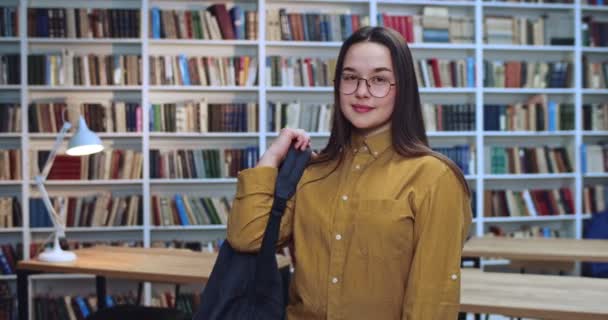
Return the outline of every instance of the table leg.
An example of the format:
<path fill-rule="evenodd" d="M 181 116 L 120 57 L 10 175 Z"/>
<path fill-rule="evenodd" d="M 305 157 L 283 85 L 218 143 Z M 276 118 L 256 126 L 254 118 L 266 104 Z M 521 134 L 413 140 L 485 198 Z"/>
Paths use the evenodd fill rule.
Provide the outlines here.
<path fill-rule="evenodd" d="M 31 273 L 26 270 L 17 270 L 17 285 L 18 307 L 18 316 L 19 320 L 29 320 L 29 291 L 28 280 Z"/>
<path fill-rule="evenodd" d="M 174 309 L 176 309 L 176 311 L 178 307 L 177 302 L 179 294 L 180 289 L 180 285 L 178 284 L 176 284 L 175 287 L 175 294 Z"/>
<path fill-rule="evenodd" d="M 106 278 L 103 276 L 96 276 L 97 301 L 97 309 L 99 310 L 107 307 L 106 301 L 107 297 L 106 288 Z"/>

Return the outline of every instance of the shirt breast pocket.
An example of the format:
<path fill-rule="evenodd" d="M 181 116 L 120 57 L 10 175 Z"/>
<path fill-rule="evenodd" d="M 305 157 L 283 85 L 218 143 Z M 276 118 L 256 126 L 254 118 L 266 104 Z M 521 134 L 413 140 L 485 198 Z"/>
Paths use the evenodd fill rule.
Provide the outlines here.
<path fill-rule="evenodd" d="M 353 241 L 358 248 L 358 252 L 363 255 L 370 256 L 381 259 L 391 258 L 405 258 L 411 256 L 413 248 L 414 234 L 414 215 L 406 200 L 382 199 L 364 199 L 358 201 L 355 216 L 354 236 Z"/>

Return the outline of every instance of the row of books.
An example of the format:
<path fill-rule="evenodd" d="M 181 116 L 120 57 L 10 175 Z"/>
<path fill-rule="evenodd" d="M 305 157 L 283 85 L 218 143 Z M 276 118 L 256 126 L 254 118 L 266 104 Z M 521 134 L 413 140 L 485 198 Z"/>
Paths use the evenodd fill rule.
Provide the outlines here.
<path fill-rule="evenodd" d="M 545 131 L 568 130 L 574 130 L 575 118 L 575 112 L 573 104 L 561 104 L 551 101 L 547 103 L 518 103 L 510 105 L 484 105 L 484 130 L 489 131 Z"/>
<path fill-rule="evenodd" d="M 28 8 L 28 36 L 32 37 L 55 38 L 139 38 L 140 22 L 140 11 L 136 9 L 112 9 L 90 8 Z"/>
<path fill-rule="evenodd" d="M 185 102 L 158 104 L 152 104 L 150 110 L 150 131 L 157 132 L 198 132 L 202 133 L 211 132 L 258 132 L 258 112 L 256 103 L 208 103 L 204 97 L 202 100 Z"/>
<path fill-rule="evenodd" d="M 212 86 L 252 86 L 256 84 L 258 67 L 257 58 L 252 56 L 216 57 L 188 57 L 183 54 L 176 56 L 150 56 L 150 84 L 155 85 L 189 85 Z"/>
<path fill-rule="evenodd" d="M 0 103 L 0 133 L 8 133 L 21 132 L 21 108 L 19 104 L 15 103 Z"/>
<path fill-rule="evenodd" d="M 19 21 L 18 12 L 16 7 L 0 7 L 0 37 L 17 37 L 18 35 Z"/>
<path fill-rule="evenodd" d="M 522 238 L 536 238 L 540 237 L 545 238 L 559 238 L 563 235 L 568 233 L 564 231 L 562 230 L 550 227 L 534 225 L 525 225 L 519 226 L 519 230 L 514 230 L 510 231 L 504 230 L 504 228 L 500 226 L 490 225 L 487 230 L 484 236 L 489 237 L 499 237 Z"/>
<path fill-rule="evenodd" d="M 66 227 L 91 227 L 134 226 L 143 224 L 143 213 L 142 197 L 139 195 L 124 195 L 112 194 L 108 191 L 103 193 L 94 195 L 73 197 L 61 197 L 53 196 L 51 200 L 54 210 L 59 213 L 62 207 L 65 207 L 66 213 Z M 33 198 L 29 201 L 30 207 L 30 227 L 35 228 L 52 226 L 47 210 L 42 200 L 43 199 Z"/>
<path fill-rule="evenodd" d="M 198 309 L 200 305 L 200 299 L 201 293 L 197 291 L 191 292 L 179 293 L 177 297 L 175 296 L 175 292 L 168 291 L 164 292 L 155 292 L 151 300 L 151 306 L 163 308 L 174 308 L 180 311 L 186 315 L 186 317 L 191 318 Z"/>
<path fill-rule="evenodd" d="M 16 273 L 16 265 L 19 260 L 22 260 L 22 251 L 20 246 L 15 247 L 14 245 L 10 244 L 2 244 L 0 247 L 0 262 L 1 274 L 6 275 L 11 275 Z"/>
<path fill-rule="evenodd" d="M 565 61 L 544 62 L 522 61 L 484 61 L 484 87 L 512 88 L 564 88 L 571 87 L 573 75 L 573 65 Z"/>
<path fill-rule="evenodd" d="M 0 197 L 0 228 L 12 228 L 21 226 L 22 218 L 22 210 L 21 203 L 19 198 L 15 196 L 10 197 L 8 196 Z"/>
<path fill-rule="evenodd" d="M 75 157 L 64 155 L 57 155 L 47 178 L 49 180 L 85 180 L 134 179 L 142 179 L 143 156 L 141 152 L 129 149 L 116 149 L 106 148 L 101 152 L 87 156 Z M 35 150 L 30 150 L 31 177 L 37 175 L 42 169 L 50 151 Z"/>
<path fill-rule="evenodd" d="M 530 18 L 526 17 L 500 16 L 484 16 L 485 32 L 484 37 L 485 43 L 492 44 L 536 45 L 545 45 L 545 16 Z"/>
<path fill-rule="evenodd" d="M 302 87 L 325 87 L 333 85 L 334 73 L 336 66 L 337 58 L 290 57 L 280 56 L 271 56 L 266 58 L 266 86 L 273 86 Z"/>
<path fill-rule="evenodd" d="M 544 216 L 574 214 L 575 211 L 574 202 L 571 190 L 567 188 L 558 188 L 560 189 L 544 190 L 484 190 L 484 217 L 507 217 L 530 216 Z"/>
<path fill-rule="evenodd" d="M 9 85 L 20 84 L 21 80 L 20 73 L 21 73 L 20 66 L 20 54 L 0 54 L 0 85 Z"/>
<path fill-rule="evenodd" d="M 585 185 L 583 188 L 583 212 L 586 213 L 592 213 L 590 214 L 605 212 L 608 208 L 608 185 L 598 184 L 593 185 Z"/>
<path fill-rule="evenodd" d="M 473 57 L 467 57 L 466 59 L 452 60 L 447 60 L 434 58 L 426 59 L 418 59 L 414 64 L 415 73 L 417 81 L 419 87 L 431 87 L 435 88 L 446 87 L 464 87 L 473 88 L 475 85 L 475 61 Z"/>
<path fill-rule="evenodd" d="M 224 197 L 204 197 L 195 195 L 177 194 L 172 196 L 152 195 L 152 223 L 156 226 L 171 226 L 180 225 L 184 226 L 191 225 L 226 225 L 228 220 L 228 215 L 231 209 L 231 201 Z"/>
<path fill-rule="evenodd" d="M 266 30 L 267 40 L 272 41 L 343 41 L 355 31 L 364 26 L 369 25 L 369 17 L 364 15 L 348 13 L 318 13 L 314 12 L 306 13 L 293 12 L 284 8 L 266 9 Z"/>
<path fill-rule="evenodd" d="M 608 60 L 601 62 L 590 62 L 586 61 L 586 57 L 584 55 L 583 60 L 583 75 L 582 79 L 584 88 L 597 89 L 603 89 L 608 88 Z"/>
<path fill-rule="evenodd" d="M 486 163 L 490 163 L 490 174 L 514 174 L 547 173 L 568 173 L 573 171 L 572 161 L 568 152 L 565 147 L 557 146 L 559 147 L 545 146 L 534 147 L 518 146 L 509 147 L 495 146 L 486 146 L 486 157 L 488 157 Z"/>
<path fill-rule="evenodd" d="M 583 112 L 583 130 L 600 130 L 598 131 L 608 130 L 608 103 L 596 103 L 592 104 L 587 104 L 583 105 L 582 114 Z"/>
<path fill-rule="evenodd" d="M 592 16 L 585 16 L 581 25 L 582 35 L 582 42 L 583 46 L 598 47 L 604 47 L 608 46 L 608 21 L 605 19 L 598 21 Z"/>
<path fill-rule="evenodd" d="M 444 155 L 454 162 L 462 171 L 464 175 L 475 174 L 476 160 L 476 151 L 475 146 L 471 145 L 455 145 L 457 146 L 443 147 L 432 147 L 433 150 L 440 153 Z"/>
<path fill-rule="evenodd" d="M 28 55 L 28 83 L 31 85 L 44 85 L 59 86 L 80 85 L 89 86 L 112 85 L 141 85 L 142 81 L 141 76 L 141 56 L 137 55 L 97 55 L 93 54 L 85 55 L 74 55 L 73 51 L 65 50 L 62 53 L 56 54 Z"/>
<path fill-rule="evenodd" d="M 422 13 L 414 15 L 396 15 L 388 13 L 381 13 L 377 15 L 378 25 L 391 28 L 400 33 L 408 43 L 425 42 L 448 43 L 474 43 L 474 21 L 471 17 L 450 15 L 447 7 L 433 6 L 426 6 L 422 8 Z"/>
<path fill-rule="evenodd" d="M 142 132 L 142 112 L 141 105 L 137 103 L 133 103 L 114 101 L 98 103 L 82 103 L 77 106 L 78 114 L 82 115 L 85 119 L 89 128 L 95 132 Z M 30 104 L 28 111 L 28 122 L 30 132 L 45 133 L 56 133 L 60 131 L 65 120 L 69 120 L 72 124 L 77 122 L 72 108 L 68 113 L 68 104 L 64 102 L 52 102 L 50 103 L 40 103 Z"/>
<path fill-rule="evenodd" d="M 92 294 L 90 295 L 76 295 L 58 296 L 51 294 L 38 295 L 33 297 L 33 303 L 32 308 L 33 314 L 33 318 L 39 320 L 53 320 L 57 319 L 68 320 L 78 320 L 85 319 L 97 311 L 97 296 Z M 133 292 L 122 294 L 117 294 L 107 295 L 105 300 L 106 306 L 110 308 L 119 305 L 139 305 L 136 296 Z"/>
<path fill-rule="evenodd" d="M 608 144 L 604 141 L 593 144 L 585 143 L 581 144 L 581 152 L 582 160 L 581 164 L 582 168 L 581 169 L 583 173 L 597 173 L 608 172 Z"/>
<path fill-rule="evenodd" d="M 20 149 L 0 149 L 0 181 L 5 180 L 21 180 L 21 164 L 22 158 Z"/>
<path fill-rule="evenodd" d="M 422 103 L 422 112 L 424 120 L 425 128 L 428 132 L 439 131 L 475 131 L 475 104 L 440 104 Z"/>
<path fill-rule="evenodd" d="M 150 178 L 177 179 L 190 179 L 221 178 L 236 177 L 239 171 L 256 166 L 259 156 L 259 151 L 257 145 L 239 149 L 211 149 L 169 150 L 150 150 Z"/>
<path fill-rule="evenodd" d="M 267 130 L 270 132 L 278 132 L 284 127 L 305 129 L 308 132 L 330 132 L 333 115 L 333 104 L 326 104 L 304 103 L 298 100 L 290 102 L 268 102 L 267 114 L 268 122 Z"/>
<path fill-rule="evenodd" d="M 235 5 L 229 10 L 227 10 L 226 4 L 221 3 L 211 5 L 205 10 L 163 10 L 157 7 L 153 7 L 150 12 L 151 28 L 151 38 L 156 39 L 194 39 L 217 40 L 253 40 L 257 39 L 257 34 L 258 12 L 253 10 L 244 10 L 241 6 Z"/>

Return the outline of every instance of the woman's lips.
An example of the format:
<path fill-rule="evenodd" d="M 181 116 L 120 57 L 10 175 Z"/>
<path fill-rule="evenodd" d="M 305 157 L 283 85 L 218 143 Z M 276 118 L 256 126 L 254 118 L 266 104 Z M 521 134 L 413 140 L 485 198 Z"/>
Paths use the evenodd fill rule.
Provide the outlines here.
<path fill-rule="evenodd" d="M 353 107 L 353 109 L 358 113 L 366 113 L 371 111 L 375 108 L 369 107 L 371 106 L 355 104 L 351 106 Z"/>

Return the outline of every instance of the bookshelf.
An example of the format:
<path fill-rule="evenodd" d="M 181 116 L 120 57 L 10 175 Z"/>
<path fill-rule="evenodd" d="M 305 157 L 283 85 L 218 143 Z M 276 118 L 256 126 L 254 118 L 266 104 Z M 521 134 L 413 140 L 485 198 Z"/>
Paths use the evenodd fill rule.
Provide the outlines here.
<path fill-rule="evenodd" d="M 608 53 L 608 47 L 583 46 L 581 20 L 588 14 L 608 22 L 608 6 L 593 6 L 580 3 L 507 3 L 495 1 L 324 0 L 289 1 L 285 0 L 201 1 L 138 0 L 77 2 L 64 0 L 8 0 L 4 5 L 18 8 L 19 35 L 0 38 L 0 54 L 21 54 L 21 83 L 0 85 L 0 103 L 18 103 L 22 109 L 21 132 L 0 133 L 0 148 L 22 148 L 22 180 L 0 181 L 0 196 L 17 196 L 21 201 L 23 216 L 22 227 L 0 229 L 0 243 L 24 243 L 24 256 L 29 256 L 29 243 L 46 238 L 49 228 L 30 228 L 29 199 L 37 196 L 29 169 L 28 150 L 51 147 L 55 134 L 28 132 L 27 110 L 30 103 L 47 99 L 61 99 L 67 97 L 79 102 L 103 100 L 136 101 L 143 107 L 141 123 L 150 124 L 148 108 L 151 104 L 207 99 L 211 103 L 235 103 L 256 102 L 258 106 L 258 132 L 153 132 L 144 124 L 140 132 L 108 132 L 99 134 L 106 145 L 143 151 L 143 174 L 141 179 L 113 180 L 55 180 L 47 183 L 51 195 L 73 195 L 83 188 L 97 192 L 106 190 L 141 194 L 143 217 L 142 226 L 116 227 L 69 227 L 66 236 L 71 240 L 138 240 L 148 248 L 154 241 L 180 239 L 206 242 L 224 237 L 225 225 L 187 226 L 153 226 L 151 196 L 193 193 L 216 197 L 233 195 L 236 189 L 236 178 L 204 179 L 158 179 L 150 177 L 150 150 L 173 148 L 224 148 L 256 146 L 261 154 L 278 135 L 268 130 L 268 102 L 299 100 L 303 103 L 331 103 L 333 87 L 289 87 L 267 86 L 266 56 L 337 57 L 341 41 L 271 41 L 266 39 L 266 10 L 284 8 L 294 12 L 327 12 L 350 13 L 368 16 L 371 25 L 378 25 L 378 15 L 389 12 L 396 15 L 419 14 L 424 6 L 446 7 L 451 15 L 473 18 L 473 43 L 439 43 L 417 42 L 409 44 L 415 58 L 463 59 L 472 56 L 475 66 L 475 86 L 450 88 L 420 87 L 422 102 L 437 104 L 461 103 L 475 105 L 474 131 L 435 131 L 427 133 L 432 146 L 448 147 L 465 144 L 476 146 L 473 171 L 465 177 L 475 193 L 476 217 L 470 233 L 480 236 L 487 232 L 489 226 L 502 226 L 508 230 L 527 225 L 548 226 L 566 230 L 566 236 L 581 238 L 584 221 L 591 216 L 583 210 L 583 190 L 586 185 L 608 183 L 608 173 L 583 173 L 580 150 L 582 144 L 600 141 L 608 136 L 608 131 L 582 130 L 583 104 L 608 102 L 608 88 L 584 88 L 582 59 L 583 55 L 599 60 Z M 141 85 L 60 86 L 28 84 L 28 54 L 59 53 L 64 47 L 78 54 L 116 54 L 141 56 Z M 257 11 L 257 40 L 151 39 L 151 8 L 179 10 L 203 10 L 212 3 L 237 4 L 246 10 Z M 97 8 L 138 10 L 141 23 L 138 37 L 122 38 L 45 38 L 28 36 L 28 8 Z M 257 80 L 252 86 L 150 85 L 150 58 L 159 55 L 176 56 L 180 54 L 191 56 L 257 56 Z M 574 105 L 575 127 L 571 130 L 539 131 L 485 131 L 483 114 L 487 104 L 510 104 L 524 101 L 534 94 L 546 94 L 550 100 Z M 571 187 L 576 212 L 570 215 L 523 217 L 484 217 L 484 190 L 535 188 L 546 188 Z M 524 145 L 530 141 L 541 144 L 562 144 L 569 147 L 573 169 L 572 173 L 518 174 L 493 174 L 486 170 L 485 145 Z M 565 60 L 572 63 L 572 83 L 564 88 L 496 88 L 483 86 L 483 61 L 509 59 L 518 60 L 551 61 Z M 575 39 L 573 45 L 539 45 L 489 44 L 484 41 L 484 17 L 498 14 L 534 18 L 545 15 L 560 17 L 560 26 Z M 320 148 L 327 142 L 328 134 L 313 132 L 313 147 Z M 152 286 L 145 285 L 145 302 L 150 303 Z M 58 275 L 49 279 L 66 279 Z M 15 276 L 5 276 L 10 282 Z"/>

